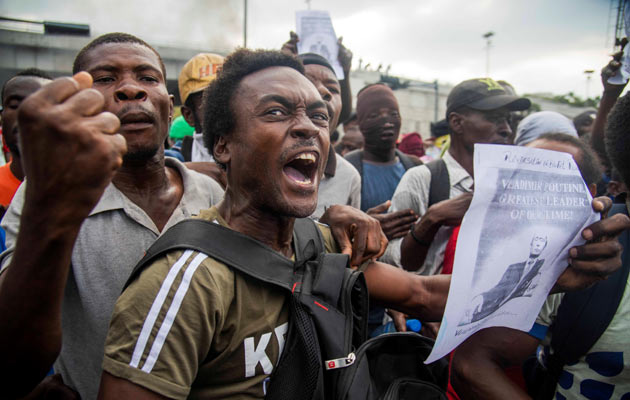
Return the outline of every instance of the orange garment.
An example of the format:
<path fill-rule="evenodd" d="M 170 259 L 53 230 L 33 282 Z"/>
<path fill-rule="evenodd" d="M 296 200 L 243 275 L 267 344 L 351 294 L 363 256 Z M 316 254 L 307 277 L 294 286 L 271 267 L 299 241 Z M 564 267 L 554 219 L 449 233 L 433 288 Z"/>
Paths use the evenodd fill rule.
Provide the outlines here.
<path fill-rule="evenodd" d="M 10 169 L 11 162 L 10 162 L 0 167 L 0 205 L 6 208 L 11 201 L 16 191 L 22 182 L 14 176 Z"/>

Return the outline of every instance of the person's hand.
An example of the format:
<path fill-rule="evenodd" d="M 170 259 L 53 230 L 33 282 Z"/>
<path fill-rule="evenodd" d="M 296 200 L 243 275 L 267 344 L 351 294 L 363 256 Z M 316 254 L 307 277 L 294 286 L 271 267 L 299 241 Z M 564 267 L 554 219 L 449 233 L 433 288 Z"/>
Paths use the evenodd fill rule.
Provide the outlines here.
<path fill-rule="evenodd" d="M 452 226 L 457 226 L 461 224 L 462 220 L 470 205 L 473 195 L 472 193 L 464 193 L 456 197 L 439 202 L 429 207 L 426 214 L 427 218 L 431 217 L 441 225 Z"/>
<path fill-rule="evenodd" d="M 405 236 L 411 228 L 418 217 L 413 210 L 409 209 L 388 213 L 387 212 L 392 202 L 388 200 L 388 201 L 367 210 L 367 214 L 379 221 L 380 225 L 388 240 L 391 240 Z"/>
<path fill-rule="evenodd" d="M 612 95 L 618 97 L 623 91 L 626 85 L 627 84 L 612 84 L 608 82 L 610 78 L 618 74 L 621 67 L 621 60 L 623 53 L 624 48 L 628 42 L 627 38 L 623 38 L 621 42 L 621 49 L 618 53 L 613 54 L 612 59 L 601 71 L 601 75 L 602 83 L 604 87 L 604 93 Z"/>
<path fill-rule="evenodd" d="M 439 322 L 422 322 L 422 327 L 420 331 L 420 334 L 426 337 L 430 338 L 434 340 L 436 339 L 440 328 L 441 323 Z"/>
<path fill-rule="evenodd" d="M 281 52 L 282 52 L 289 55 L 297 55 L 298 53 L 297 44 L 299 40 L 298 36 L 295 32 L 291 31 L 290 32 L 290 38 L 287 42 L 282 45 Z"/>
<path fill-rule="evenodd" d="M 186 167 L 190 169 L 206 175 L 210 177 L 219 183 L 224 190 L 227 186 L 227 180 L 226 171 L 214 162 L 185 162 Z"/>
<path fill-rule="evenodd" d="M 387 309 L 386 311 L 389 316 L 391 317 L 395 327 L 398 332 L 405 332 L 407 331 L 406 320 L 408 316 L 407 314 L 391 309 Z"/>
<path fill-rule="evenodd" d="M 60 374 L 53 374 L 55 375 L 48 376 L 44 379 L 35 387 L 31 393 L 21 400 L 76 400 L 80 399 L 80 395 L 74 390 L 68 386 L 65 385 Z"/>
<path fill-rule="evenodd" d="M 587 242 L 583 245 L 574 247 L 569 250 L 569 265 L 558 279 L 552 291 L 558 292 L 583 289 L 600 280 L 605 279 L 616 271 L 621 265 L 621 254 L 623 249 L 617 239 L 620 233 L 630 228 L 630 220 L 626 215 L 616 214 L 609 218 L 605 217 L 612 204 L 611 200 L 606 197 L 599 197 L 593 200 L 592 206 L 595 211 L 602 213 L 602 220 L 591 224 L 582 231 L 582 236 Z"/>
<path fill-rule="evenodd" d="M 74 225 L 83 221 L 98 201 L 117 170 L 122 164 L 122 157 L 126 150 L 126 142 L 122 135 L 116 133 L 120 126 L 120 121 L 114 114 L 102 111 L 105 101 L 101 93 L 91 88 L 92 78 L 87 72 L 80 72 L 72 78 L 58 78 L 24 100 L 18 110 L 18 119 L 23 162 L 25 173 L 28 178 L 25 209 L 30 206 L 41 215 L 55 216 L 58 222 Z"/>
<path fill-rule="evenodd" d="M 333 205 L 327 209 L 319 221 L 330 226 L 333 235 L 341 249 L 342 253 L 350 256 L 350 263 L 351 267 L 356 268 L 366 261 L 378 258 L 384 253 L 388 242 L 384 234 L 378 221 L 359 210 L 353 207 L 344 205 Z"/>
<path fill-rule="evenodd" d="M 338 37 L 338 60 L 344 72 L 345 78 L 343 79 L 347 79 L 350 72 L 353 54 L 353 53 L 342 44 L 343 37 Z"/>

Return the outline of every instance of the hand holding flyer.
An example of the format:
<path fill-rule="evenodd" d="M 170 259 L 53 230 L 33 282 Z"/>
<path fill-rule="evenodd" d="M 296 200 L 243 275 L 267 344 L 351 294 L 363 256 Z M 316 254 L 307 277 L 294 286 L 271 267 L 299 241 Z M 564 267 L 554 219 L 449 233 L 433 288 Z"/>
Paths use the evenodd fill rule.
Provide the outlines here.
<path fill-rule="evenodd" d="M 526 331 L 530 330 L 541 307 L 558 277 L 567 266 L 568 249 L 584 242 L 580 235 L 581 230 L 600 218 L 591 208 L 592 198 L 571 155 L 554 151 L 513 146 L 476 144 L 474 156 L 475 190 L 470 207 L 463 220 L 458 240 L 449 295 L 439 334 L 432 352 L 426 362 L 432 362 L 447 354 L 475 332 L 489 326 L 502 326 Z"/>

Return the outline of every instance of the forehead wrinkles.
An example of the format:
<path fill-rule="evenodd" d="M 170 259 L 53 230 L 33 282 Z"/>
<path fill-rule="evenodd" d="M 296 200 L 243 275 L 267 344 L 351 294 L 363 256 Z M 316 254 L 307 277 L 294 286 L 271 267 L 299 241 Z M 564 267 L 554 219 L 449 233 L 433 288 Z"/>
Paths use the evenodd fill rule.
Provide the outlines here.
<path fill-rule="evenodd" d="M 50 80 L 38 77 L 30 76 L 17 76 L 10 79 L 7 83 L 5 87 L 4 94 L 5 99 L 10 96 L 19 95 L 27 95 L 33 93 L 46 84 L 50 82 Z"/>
<path fill-rule="evenodd" d="M 259 77 L 249 80 L 245 77 L 240 83 L 231 100 L 233 104 L 238 101 L 247 103 L 249 108 L 253 108 L 257 106 L 262 102 L 271 102 L 273 96 L 285 99 L 295 108 L 304 108 L 316 101 L 321 101 L 321 97 L 312 84 L 304 78 L 303 83 L 307 83 L 307 85 L 300 85 L 299 81 L 292 79 L 283 80 L 275 79 L 261 80 Z"/>
<path fill-rule="evenodd" d="M 130 66 L 144 64 L 152 66 L 164 76 L 165 72 L 162 67 L 157 55 L 150 49 L 145 46 L 135 43 L 104 43 L 88 51 L 83 60 L 83 69 L 88 71 L 92 69 L 104 66 L 108 66 L 114 64 L 123 64 L 126 66 Z"/>

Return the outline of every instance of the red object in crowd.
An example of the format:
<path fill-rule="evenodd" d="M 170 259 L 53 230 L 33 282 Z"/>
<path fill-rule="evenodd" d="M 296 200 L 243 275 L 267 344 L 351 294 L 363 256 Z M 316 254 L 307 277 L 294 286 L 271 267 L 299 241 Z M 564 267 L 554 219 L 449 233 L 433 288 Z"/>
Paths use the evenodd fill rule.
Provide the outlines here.
<path fill-rule="evenodd" d="M 424 146 L 422 138 L 420 134 L 416 132 L 412 132 L 404 135 L 398 145 L 398 149 L 402 152 L 406 154 L 413 155 L 420 157 L 424 156 L 425 154 Z"/>

